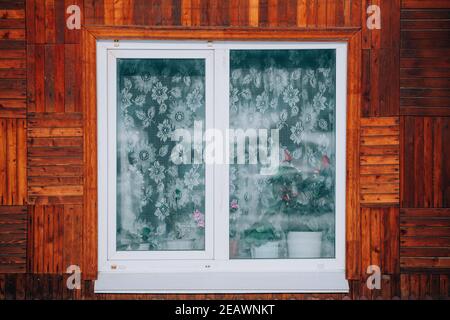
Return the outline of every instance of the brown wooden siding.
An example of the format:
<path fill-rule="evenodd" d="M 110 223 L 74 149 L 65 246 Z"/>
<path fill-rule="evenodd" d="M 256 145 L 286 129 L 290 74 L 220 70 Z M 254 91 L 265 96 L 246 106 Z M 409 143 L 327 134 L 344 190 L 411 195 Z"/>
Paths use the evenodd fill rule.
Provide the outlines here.
<path fill-rule="evenodd" d="M 85 150 L 84 140 L 95 141 L 95 132 L 85 130 L 83 123 L 94 122 L 96 117 L 82 109 L 82 86 L 96 81 L 81 77 L 82 31 L 67 29 L 65 8 L 71 4 L 78 4 L 82 11 L 82 26 L 161 26 L 191 29 L 198 27 L 272 29 L 281 27 L 294 30 L 327 30 L 352 27 L 361 29 L 361 69 L 350 70 L 359 74 L 363 90 L 358 97 L 362 122 L 354 128 L 359 135 L 353 148 L 358 151 L 354 160 L 360 172 L 351 188 L 358 197 L 347 239 L 347 270 L 351 289 L 349 295 L 290 294 L 232 295 L 119 295 L 125 299 L 208 298 L 314 299 L 403 298 L 449 298 L 449 238 L 448 229 L 450 193 L 449 105 L 450 72 L 449 57 L 450 1 L 435 0 L 95 0 L 0 0 L 0 299 L 110 299 L 118 296 L 93 293 L 92 272 L 95 276 L 95 242 L 83 240 L 96 230 L 91 223 L 95 206 L 95 189 L 82 188 L 85 182 L 96 185 L 94 165 L 86 154 L 95 154 L 95 150 Z M 81 265 L 84 279 L 81 290 L 66 290 L 64 270 L 71 264 Z M 366 269 L 369 264 L 379 264 L 383 273 L 381 290 L 368 290 L 365 284 Z M 381 30 L 368 30 L 366 7 L 372 4 L 381 6 Z M 4 244 L 12 236 L 16 240 Z"/>

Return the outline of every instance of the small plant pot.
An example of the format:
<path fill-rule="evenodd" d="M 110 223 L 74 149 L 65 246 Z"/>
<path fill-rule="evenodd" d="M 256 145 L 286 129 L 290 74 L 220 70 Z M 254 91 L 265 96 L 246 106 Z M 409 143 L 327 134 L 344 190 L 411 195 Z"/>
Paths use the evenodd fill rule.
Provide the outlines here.
<path fill-rule="evenodd" d="M 180 251 L 183 250 L 192 250 L 194 246 L 194 240 L 192 239 L 176 239 L 174 240 L 166 240 L 165 243 L 165 249 L 168 250 Z"/>
<path fill-rule="evenodd" d="M 320 258 L 321 254 L 322 240 L 322 232 L 288 232 L 287 238 L 288 254 L 288 258 Z"/>
<path fill-rule="evenodd" d="M 251 255 L 253 259 L 268 259 L 279 258 L 279 241 L 270 241 L 260 246 L 251 248 Z"/>

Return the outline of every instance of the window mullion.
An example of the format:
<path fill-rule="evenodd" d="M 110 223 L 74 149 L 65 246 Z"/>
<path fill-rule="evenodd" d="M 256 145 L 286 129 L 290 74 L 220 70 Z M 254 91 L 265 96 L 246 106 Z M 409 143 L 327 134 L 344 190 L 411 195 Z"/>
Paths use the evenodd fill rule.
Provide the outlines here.
<path fill-rule="evenodd" d="M 214 213 L 215 217 L 214 238 L 214 260 L 229 260 L 229 218 L 228 205 L 229 201 L 228 156 L 228 141 L 226 138 L 226 134 L 229 124 L 228 110 L 229 76 L 229 50 L 221 48 L 215 50 L 214 67 L 214 127 L 222 133 L 223 137 L 222 141 L 224 149 L 223 156 L 223 162 L 214 164 Z"/>

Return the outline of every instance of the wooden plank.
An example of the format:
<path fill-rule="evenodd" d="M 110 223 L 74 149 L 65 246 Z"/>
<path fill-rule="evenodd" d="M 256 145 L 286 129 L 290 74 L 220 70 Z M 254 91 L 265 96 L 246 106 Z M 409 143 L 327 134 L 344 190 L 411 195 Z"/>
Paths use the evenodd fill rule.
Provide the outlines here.
<path fill-rule="evenodd" d="M 360 200 L 359 191 L 360 193 L 359 178 L 360 174 L 359 159 L 360 134 L 359 130 L 360 126 L 361 113 L 360 108 L 361 84 L 361 61 L 360 57 L 361 47 L 361 35 L 357 34 L 350 39 L 348 46 L 349 67 L 348 74 L 348 92 L 347 101 L 348 105 L 347 120 L 347 170 L 346 183 L 347 187 L 346 200 L 346 255 L 352 257 L 359 257 L 361 254 L 361 237 Z M 348 279 L 360 279 L 362 274 L 361 263 L 356 259 L 346 259 L 346 275 Z"/>
<path fill-rule="evenodd" d="M 259 24 L 259 0 L 249 0 L 249 26 L 257 27 Z"/>
<path fill-rule="evenodd" d="M 28 136 L 32 138 L 56 137 L 73 137 L 82 136 L 83 134 L 83 129 L 81 128 L 30 128 L 28 131 Z"/>
<path fill-rule="evenodd" d="M 27 245 L 26 241 L 27 227 L 27 206 L 0 206 L 0 252 L 2 253 L 0 256 L 0 273 L 22 273 L 26 272 L 26 249 Z"/>
<path fill-rule="evenodd" d="M 450 258 L 441 258 L 415 257 L 401 257 L 400 260 L 401 268 L 423 269 L 438 268 L 449 269 L 450 267 Z"/>
<path fill-rule="evenodd" d="M 400 249 L 400 256 L 403 257 L 440 257 L 438 256 L 446 257 L 450 257 L 450 248 L 446 247 L 423 247 L 425 248 L 419 247 L 403 247 L 401 248 Z"/>
<path fill-rule="evenodd" d="M 303 27 L 303 28 L 307 26 L 307 0 L 297 0 L 297 26 L 299 27 Z"/>
<path fill-rule="evenodd" d="M 450 3 L 446 0 L 402 0 L 402 8 L 405 9 L 439 9 L 450 8 Z"/>
<path fill-rule="evenodd" d="M 60 185 L 56 186 L 31 186 L 28 188 L 28 192 L 30 196 L 37 196 L 35 195 L 42 196 L 79 196 L 83 195 L 83 188 L 81 185 L 67 186 L 63 186 Z"/>
<path fill-rule="evenodd" d="M 362 175 L 360 178 L 360 184 L 363 186 L 370 184 L 377 184 L 381 185 L 386 184 L 399 185 L 400 180 L 398 174 L 395 174 L 391 175 Z"/>
<path fill-rule="evenodd" d="M 97 274 L 97 203 L 95 200 L 97 196 L 97 176 L 96 172 L 97 168 L 96 127 L 97 120 L 96 115 L 96 96 L 95 87 L 87 84 L 96 82 L 95 62 L 96 58 L 95 52 L 96 40 L 90 32 L 83 31 L 83 68 L 83 95 L 84 99 L 83 104 L 83 110 L 85 122 L 84 147 L 84 175 L 85 179 L 84 184 L 84 201 L 82 225 L 82 236 L 83 240 L 82 249 L 83 256 L 82 267 L 85 279 L 95 279 Z"/>
<path fill-rule="evenodd" d="M 395 194 L 362 194 L 361 197 L 361 203 L 364 204 L 376 204 L 380 205 L 385 204 L 398 204 L 399 202 L 399 195 Z"/>
<path fill-rule="evenodd" d="M 391 145 L 399 145 L 399 139 L 398 135 L 394 135 L 396 136 L 371 136 L 361 137 L 361 144 L 366 146 L 370 146 Z"/>

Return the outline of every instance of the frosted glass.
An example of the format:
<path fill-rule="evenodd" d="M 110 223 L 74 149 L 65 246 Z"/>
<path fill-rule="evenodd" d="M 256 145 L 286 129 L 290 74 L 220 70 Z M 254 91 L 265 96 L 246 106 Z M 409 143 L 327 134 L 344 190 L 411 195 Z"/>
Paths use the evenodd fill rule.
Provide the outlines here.
<path fill-rule="evenodd" d="M 336 53 L 334 49 L 317 50 L 230 50 L 230 127 L 237 129 L 279 128 L 279 165 L 269 173 L 263 172 L 261 164 L 234 164 L 230 166 L 230 259 L 242 259 L 333 258 L 335 254 L 335 165 Z"/>
<path fill-rule="evenodd" d="M 205 169 L 203 164 L 186 164 L 176 165 L 170 157 L 176 142 L 172 141 L 172 134 L 175 129 L 192 129 L 194 121 L 205 121 L 205 59 L 118 59 L 117 64 L 117 207 L 117 251 L 136 251 L 205 250 Z"/>

